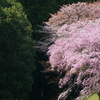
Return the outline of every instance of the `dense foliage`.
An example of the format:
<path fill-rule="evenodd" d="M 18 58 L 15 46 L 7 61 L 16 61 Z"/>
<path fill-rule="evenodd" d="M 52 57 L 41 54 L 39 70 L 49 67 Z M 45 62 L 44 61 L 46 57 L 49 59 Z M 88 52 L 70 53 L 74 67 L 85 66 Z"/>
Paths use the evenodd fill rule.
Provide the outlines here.
<path fill-rule="evenodd" d="M 77 86 L 76 85 L 80 87 L 81 85 L 80 94 L 78 97 L 75 97 L 72 99 L 81 100 L 85 97 L 87 97 L 93 93 L 95 92 L 99 94 L 100 92 L 100 46 L 100 2 L 94 2 L 94 3 L 87 4 L 89 3 L 79 3 L 70 5 L 66 5 L 62 7 L 58 13 L 54 15 L 52 15 L 52 19 L 51 17 L 48 22 L 45 23 L 48 24 L 44 27 L 44 31 L 48 32 L 51 34 L 51 38 L 46 40 L 47 41 L 51 43 L 53 43 L 49 48 L 48 53 L 50 57 L 49 58 L 50 63 L 53 71 L 54 70 L 56 69 L 59 72 L 60 76 L 63 72 L 65 73 L 64 75 L 59 82 L 59 86 L 61 87 L 65 85 L 69 86 L 66 91 L 61 94 L 58 98 L 58 100 L 66 100 L 67 96 L 68 98 L 69 93 L 73 92 L 73 87 Z M 42 47 L 43 51 L 45 49 L 44 46 Z M 47 45 L 49 44 L 46 41 Z"/>
<path fill-rule="evenodd" d="M 50 19 L 50 13 L 54 13 L 59 9 L 61 5 L 68 4 L 70 4 L 80 2 L 91 2 L 95 0 L 18 0 L 16 1 L 20 1 L 22 4 L 26 13 L 27 13 L 28 19 L 32 25 L 34 31 L 33 34 L 33 39 L 38 40 L 42 37 L 44 37 L 44 34 L 39 34 L 39 33 L 34 30 L 36 30 L 40 29 L 40 25 L 43 25 L 43 22 L 48 20 L 49 17 Z"/>
<path fill-rule="evenodd" d="M 85 24 L 86 26 L 79 31 L 77 32 L 73 31 L 73 32 L 69 34 L 69 36 L 62 37 L 61 39 L 56 40 L 55 44 L 50 47 L 49 48 L 50 60 L 51 66 L 52 68 L 57 67 L 58 72 L 66 71 L 65 77 L 62 79 L 61 79 L 59 83 L 61 86 L 67 84 L 68 82 L 68 85 L 70 80 L 71 82 L 71 76 L 72 78 L 73 74 L 77 74 L 77 77 L 74 84 L 83 85 L 83 90 L 82 88 L 81 93 L 83 96 L 88 95 L 91 93 L 95 92 L 99 93 L 100 91 L 100 83 L 99 85 L 100 77 L 100 63 L 99 65 L 100 59 L 100 37 L 100 21 L 99 21 L 100 19 L 99 19 L 94 22 L 90 21 L 91 22 L 85 22 L 83 23 L 79 22 L 79 24 Z M 87 23 L 89 24 L 86 24 Z"/>
<path fill-rule="evenodd" d="M 50 36 L 48 35 L 50 34 L 42 34 L 34 30 L 37 30 L 41 27 L 37 27 L 41 25 L 42 25 L 44 21 L 47 21 L 50 17 L 50 13 L 55 13 L 61 5 L 66 4 L 72 4 L 73 2 L 77 3 L 78 1 L 91 2 L 91 0 L 40 0 L 1 0 L 0 3 L 0 35 L 1 33 L 0 40 L 0 99 L 3 98 L 10 100 L 8 99 L 13 99 L 17 98 L 18 99 L 22 99 L 27 100 L 25 99 L 36 100 L 50 100 L 54 98 L 56 98 L 55 97 L 59 91 L 57 84 L 58 83 L 59 79 L 58 73 L 54 73 L 50 71 L 49 73 L 41 73 L 44 68 L 39 62 L 44 61 L 42 60 L 47 61 L 48 59 L 47 55 L 44 54 L 46 53 L 41 53 L 37 51 L 36 62 L 37 70 L 35 70 L 34 74 L 33 72 L 35 68 L 34 62 L 35 50 L 35 43 L 33 39 L 39 40 L 42 37 L 44 37 L 42 40 L 44 41 L 45 39 L 45 36 L 48 36 L 48 40 L 45 41 L 47 42 L 44 42 L 44 46 L 42 46 L 42 50 L 47 51 L 48 46 L 52 44 L 54 42 L 59 38 L 64 37 L 59 33 L 63 33 L 63 35 L 66 35 L 66 31 L 68 34 L 68 32 L 65 27 L 73 27 L 71 26 L 66 24 L 66 25 L 60 20 L 61 24 L 57 31 L 52 30 L 57 27 L 53 26 L 53 28 L 46 26 L 44 31 L 41 32 L 44 33 L 57 33 Z M 59 23 L 59 19 L 55 21 L 55 17 L 53 17 L 48 21 L 51 23 L 50 20 L 54 18 L 52 25 Z M 62 20 L 64 15 L 66 18 L 66 14 L 64 12 L 62 17 L 60 16 L 61 12 L 56 16 L 58 17 L 59 15 Z M 97 11 L 96 13 L 94 8 L 93 11 L 90 5 L 89 6 L 90 7 L 92 14 L 94 10 L 95 14 L 92 16 L 97 15 Z M 75 26 L 78 32 L 78 28 L 76 23 Z M 97 9 L 97 4 L 93 7 Z M 66 6 L 62 8 L 66 9 Z M 29 92 L 32 90 L 31 94 Z M 20 2 L 22 3 L 20 5 L 19 1 Z M 46 64 L 45 62 L 45 66 L 47 67 Z M 31 96 L 28 98 L 28 95 Z M 90 16 L 90 12 L 86 12 L 89 13 Z M 48 28 L 50 29 L 48 32 Z M 84 7 L 79 6 L 82 8 Z M 77 9 L 78 11 L 78 6 Z M 24 12 L 23 10 L 24 7 Z M 34 31 L 31 30 L 33 29 Z M 33 38 L 32 40 L 31 37 Z M 31 84 L 34 83 L 33 85 Z"/>
<path fill-rule="evenodd" d="M 22 99 L 26 100 L 28 97 L 28 95 L 31 90 L 31 86 L 33 82 L 33 78 L 32 73 L 34 71 L 35 67 L 34 63 L 35 49 L 35 42 L 32 40 L 31 35 L 32 31 L 32 27 L 28 20 L 27 21 L 27 17 L 23 11 L 23 8 L 21 4 L 15 0 L 1 0 L 0 3 L 0 99 L 3 98 L 10 100 L 8 99 Z"/>
<path fill-rule="evenodd" d="M 23 0 L 17 0 L 21 2 L 25 9 L 25 10 L 28 15 L 28 17 L 33 26 L 33 28 L 37 27 L 37 25 L 41 25 L 43 21 L 49 20 L 47 19 L 50 17 L 50 13 L 55 13 L 61 5 L 66 4 L 70 4 L 74 2 L 74 3 L 79 2 L 90 2 L 93 0 L 44 0 L 46 1 L 42 0 L 33 0 L 35 1 L 31 0 L 27 0 L 29 1 Z"/>
<path fill-rule="evenodd" d="M 56 40 L 61 37 L 65 35 L 63 34 L 67 34 L 74 31 L 76 28 L 76 31 L 80 29 L 78 28 L 82 26 L 76 25 L 76 26 L 72 23 L 76 23 L 78 21 L 84 21 L 91 20 L 95 20 L 95 19 L 100 17 L 100 8 L 98 3 L 96 3 L 93 5 L 86 3 L 82 3 L 78 2 L 77 4 L 68 5 L 64 5 L 60 8 L 60 12 L 59 10 L 56 14 L 51 14 L 51 17 L 48 22 L 45 22 L 46 25 L 43 27 L 43 31 L 46 33 L 48 33 L 48 37 L 53 37 L 49 39 L 48 38 L 44 40 L 46 41 L 42 42 L 44 43 L 40 42 L 40 46 L 39 49 L 41 46 L 42 51 L 46 51 L 47 48 L 48 50 L 48 46 Z"/>

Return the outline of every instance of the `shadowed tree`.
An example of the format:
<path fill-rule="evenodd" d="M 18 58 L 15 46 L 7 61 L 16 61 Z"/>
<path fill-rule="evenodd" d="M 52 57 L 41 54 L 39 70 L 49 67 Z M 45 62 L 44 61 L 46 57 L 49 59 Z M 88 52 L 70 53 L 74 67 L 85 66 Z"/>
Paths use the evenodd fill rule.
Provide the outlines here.
<path fill-rule="evenodd" d="M 0 1 L 0 98 L 11 99 L 22 99 L 26 100 L 28 97 L 28 95 L 31 90 L 31 86 L 33 82 L 33 78 L 32 73 L 35 69 L 34 60 L 35 62 L 34 56 L 35 58 L 35 44 L 34 40 L 32 40 L 31 36 L 32 31 L 32 27 L 28 20 L 27 21 L 27 17 L 23 11 L 23 8 L 21 4 L 15 0 L 3 0 L 5 1 Z"/>

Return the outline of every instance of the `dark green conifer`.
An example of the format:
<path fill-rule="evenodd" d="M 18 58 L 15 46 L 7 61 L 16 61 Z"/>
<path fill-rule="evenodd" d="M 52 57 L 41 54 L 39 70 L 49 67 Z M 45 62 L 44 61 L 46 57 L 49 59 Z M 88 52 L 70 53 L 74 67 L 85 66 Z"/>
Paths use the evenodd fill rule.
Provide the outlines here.
<path fill-rule="evenodd" d="M 33 78 L 32 73 L 35 69 L 34 60 L 35 62 L 34 56 L 35 58 L 35 42 L 32 40 L 31 35 L 32 31 L 32 27 L 28 20 L 26 15 L 23 11 L 23 8 L 21 4 L 15 0 L 1 0 L 0 3 L 0 99 L 3 98 L 4 98 L 8 100 L 13 99 L 13 100 L 17 98 L 18 99 L 22 99 L 26 100 L 28 97 L 28 95 L 31 90 L 31 86 L 33 82 Z"/>

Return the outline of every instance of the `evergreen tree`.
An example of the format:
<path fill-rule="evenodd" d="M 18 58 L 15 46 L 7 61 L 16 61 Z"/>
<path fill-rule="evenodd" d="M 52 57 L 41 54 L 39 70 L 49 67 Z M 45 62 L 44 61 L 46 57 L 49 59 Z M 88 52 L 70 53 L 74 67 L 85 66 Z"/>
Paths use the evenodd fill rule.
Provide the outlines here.
<path fill-rule="evenodd" d="M 18 99 L 22 99 L 26 100 L 28 97 L 29 91 L 31 91 L 31 86 L 33 82 L 33 78 L 32 73 L 35 69 L 34 60 L 35 62 L 34 56 L 35 58 L 35 42 L 32 40 L 31 35 L 32 31 L 32 27 L 28 20 L 27 21 L 27 17 L 23 11 L 23 8 L 21 4 L 15 0 L 2 0 L 4 1 L 0 1 L 0 99 L 3 98 L 10 100 L 8 99 L 13 99 L 17 98 Z"/>

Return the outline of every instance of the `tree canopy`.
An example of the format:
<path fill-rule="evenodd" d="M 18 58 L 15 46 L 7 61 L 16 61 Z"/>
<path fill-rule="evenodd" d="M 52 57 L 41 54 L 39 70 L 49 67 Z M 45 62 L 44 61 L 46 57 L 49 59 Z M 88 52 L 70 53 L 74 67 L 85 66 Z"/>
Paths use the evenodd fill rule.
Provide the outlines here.
<path fill-rule="evenodd" d="M 11 99 L 16 99 L 14 98 L 21 99 L 26 99 L 28 98 L 28 94 L 31 89 L 31 86 L 33 82 L 33 78 L 32 73 L 35 69 L 35 63 L 34 65 L 35 59 L 34 60 L 35 54 L 35 41 L 33 41 L 31 37 L 32 35 L 32 27 L 30 23 L 27 18 L 26 14 L 24 13 L 23 8 L 21 4 L 15 0 L 1 0 L 0 3 L 0 98 Z"/>
<path fill-rule="evenodd" d="M 100 92 L 100 66 L 100 18 L 100 2 L 89 3 L 79 2 L 78 3 L 74 3 L 70 5 L 65 5 L 61 7 L 60 12 L 59 10 L 56 14 L 52 14 L 52 17 L 48 20 L 50 21 L 45 22 L 46 25 L 44 26 L 43 31 L 47 31 L 47 33 L 50 33 L 50 38 L 47 37 L 47 40 L 45 40 L 46 45 L 47 43 L 48 48 L 46 48 L 42 45 L 41 50 L 47 49 L 48 51 L 47 53 L 49 57 L 50 67 L 51 67 L 51 71 L 55 72 L 56 70 L 59 74 L 61 79 L 60 78 L 59 84 L 58 82 L 60 88 L 63 88 L 65 85 L 66 90 L 59 95 L 58 100 L 64 100 L 68 99 L 77 100 L 83 100 L 84 98 L 88 98 L 91 94 L 95 93 L 95 92 L 99 94 Z M 77 89 L 76 92 L 80 93 L 77 95 L 74 90 L 77 85 Z M 73 93 L 73 94 L 76 94 L 72 96 L 69 95 Z M 48 45 L 48 42 L 52 43 L 50 44 L 52 45 Z"/>

